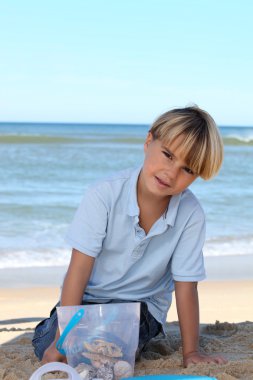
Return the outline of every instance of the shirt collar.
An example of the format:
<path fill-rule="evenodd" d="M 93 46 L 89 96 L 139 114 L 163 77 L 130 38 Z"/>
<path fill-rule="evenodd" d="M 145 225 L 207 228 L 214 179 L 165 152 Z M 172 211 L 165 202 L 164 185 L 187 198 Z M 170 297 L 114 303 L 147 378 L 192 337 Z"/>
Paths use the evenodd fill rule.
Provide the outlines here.
<path fill-rule="evenodd" d="M 165 214 L 165 217 L 166 223 L 172 227 L 174 226 L 181 198 L 182 193 L 178 193 L 180 194 L 173 195 L 170 200 L 168 208 Z"/>
<path fill-rule="evenodd" d="M 129 190 L 127 206 L 127 214 L 130 216 L 138 216 L 139 214 L 139 208 L 137 200 L 137 183 L 140 172 L 142 168 L 142 166 L 140 166 L 133 171 L 130 177 Z"/>
<path fill-rule="evenodd" d="M 130 177 L 129 190 L 127 206 L 127 214 L 130 216 L 138 216 L 140 211 L 139 208 L 137 200 L 137 183 L 140 172 L 142 168 L 142 166 L 140 166 L 133 171 Z M 165 220 L 167 224 L 173 227 L 174 226 L 181 198 L 182 193 L 178 193 L 180 194 L 174 195 L 172 196 L 170 200 L 168 208 L 165 214 Z"/>

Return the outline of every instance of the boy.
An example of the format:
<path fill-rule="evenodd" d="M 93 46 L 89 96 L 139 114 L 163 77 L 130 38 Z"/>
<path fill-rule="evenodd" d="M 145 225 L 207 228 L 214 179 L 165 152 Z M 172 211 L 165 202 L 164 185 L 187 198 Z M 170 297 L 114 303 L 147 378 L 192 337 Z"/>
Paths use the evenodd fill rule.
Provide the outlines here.
<path fill-rule="evenodd" d="M 94 303 L 135 301 L 141 302 L 141 316 L 138 349 L 140 353 L 148 341 L 163 331 L 162 327 L 166 320 L 167 313 L 171 303 L 171 295 L 174 288 L 182 339 L 183 361 L 185 367 L 192 363 L 205 362 L 226 363 L 221 356 L 212 357 L 198 352 L 199 326 L 199 316 L 197 282 L 205 277 L 202 252 L 205 236 L 205 218 L 202 209 L 194 195 L 187 188 L 199 176 L 207 180 L 219 171 L 223 157 L 223 148 L 222 141 L 214 121 L 206 112 L 196 107 L 187 107 L 166 112 L 155 121 L 147 136 L 144 146 L 145 159 L 142 167 L 134 170 L 126 170 L 109 179 L 92 186 L 86 193 L 69 230 L 67 238 L 73 249 L 71 261 L 63 285 L 61 299 L 61 306 Z M 33 342 L 36 354 L 44 363 L 52 361 L 64 361 L 65 357 L 57 351 L 55 345 L 59 337 L 56 313 L 53 309 L 50 319 L 43 321 L 37 326 Z"/>

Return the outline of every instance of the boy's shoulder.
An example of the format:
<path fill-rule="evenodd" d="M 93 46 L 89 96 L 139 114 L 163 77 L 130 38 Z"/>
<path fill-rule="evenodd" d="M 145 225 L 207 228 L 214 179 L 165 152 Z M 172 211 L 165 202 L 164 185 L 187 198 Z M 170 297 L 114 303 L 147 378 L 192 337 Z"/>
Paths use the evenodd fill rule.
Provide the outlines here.
<path fill-rule="evenodd" d="M 127 181 L 132 179 L 135 175 L 136 174 L 138 176 L 140 169 L 140 167 L 136 167 L 134 168 L 128 168 L 120 171 L 114 172 L 109 175 L 105 177 L 101 178 L 90 185 L 88 189 L 94 190 L 98 190 L 109 185 L 110 186 L 117 186 L 117 184 L 123 184 Z"/>
<path fill-rule="evenodd" d="M 85 193 L 86 196 L 93 196 L 97 197 L 105 203 L 110 204 L 116 200 L 120 198 L 124 200 L 128 197 L 130 189 L 134 186 L 139 174 L 141 167 L 135 168 L 130 168 L 116 172 L 115 172 L 108 176 L 100 179 L 94 183 L 89 186 Z"/>
<path fill-rule="evenodd" d="M 185 212 L 183 213 L 192 214 L 196 214 L 196 216 L 201 217 L 205 219 L 205 213 L 201 204 L 199 200 L 193 192 L 188 188 L 187 189 L 183 191 L 181 196 L 179 208 L 180 208 Z"/>

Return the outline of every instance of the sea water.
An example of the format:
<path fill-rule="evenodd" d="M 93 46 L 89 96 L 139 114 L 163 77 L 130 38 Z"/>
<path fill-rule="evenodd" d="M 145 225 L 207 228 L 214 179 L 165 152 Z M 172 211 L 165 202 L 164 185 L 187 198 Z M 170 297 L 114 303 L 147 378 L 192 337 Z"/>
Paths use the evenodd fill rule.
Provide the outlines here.
<path fill-rule="evenodd" d="M 143 160 L 143 142 L 149 129 L 149 125 L 69 124 L 1 123 L 0 124 L 0 174 L 1 178 L 0 193 L 0 268 L 17 267 L 66 265 L 69 261 L 71 249 L 64 241 L 66 232 L 84 192 L 90 184 L 119 170 L 140 165 Z M 199 199 L 206 213 L 207 225 L 207 239 L 204 249 L 205 256 L 237 255 L 253 254 L 253 164 L 253 127 L 220 127 L 225 146 L 225 160 L 219 175 L 209 182 L 199 179 L 190 187 Z"/>

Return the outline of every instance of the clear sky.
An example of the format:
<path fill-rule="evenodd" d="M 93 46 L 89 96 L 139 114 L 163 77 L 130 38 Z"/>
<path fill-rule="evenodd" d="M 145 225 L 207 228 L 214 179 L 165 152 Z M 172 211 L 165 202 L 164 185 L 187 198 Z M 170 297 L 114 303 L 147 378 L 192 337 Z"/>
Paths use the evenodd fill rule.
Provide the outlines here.
<path fill-rule="evenodd" d="M 114 122 L 133 123 L 151 123 L 156 116 L 168 109 L 195 103 L 211 113 L 219 125 L 253 125 L 253 1 L 247 0 L 45 0 L 38 1 L 18 0 L 0 1 L 0 121 Z"/>

